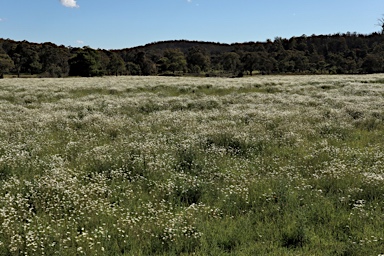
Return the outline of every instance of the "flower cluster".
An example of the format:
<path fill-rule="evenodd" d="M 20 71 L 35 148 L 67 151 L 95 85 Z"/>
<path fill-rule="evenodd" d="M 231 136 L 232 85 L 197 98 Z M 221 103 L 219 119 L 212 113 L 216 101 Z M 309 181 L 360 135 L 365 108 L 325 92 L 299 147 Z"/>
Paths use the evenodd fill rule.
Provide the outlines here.
<path fill-rule="evenodd" d="M 348 254 L 347 248 L 352 244 L 359 254 L 378 255 L 383 247 L 384 185 L 384 146 L 382 140 L 384 125 L 384 98 L 383 75 L 363 76 L 261 76 L 238 79 L 177 77 L 131 77 L 44 79 L 5 79 L 0 81 L 0 222 L 0 255 L 114 255 L 118 254 L 141 255 L 220 254 L 235 253 L 252 254 L 284 253 L 288 250 L 304 248 L 299 254 L 320 254 L 315 248 L 327 250 L 324 254 Z"/>

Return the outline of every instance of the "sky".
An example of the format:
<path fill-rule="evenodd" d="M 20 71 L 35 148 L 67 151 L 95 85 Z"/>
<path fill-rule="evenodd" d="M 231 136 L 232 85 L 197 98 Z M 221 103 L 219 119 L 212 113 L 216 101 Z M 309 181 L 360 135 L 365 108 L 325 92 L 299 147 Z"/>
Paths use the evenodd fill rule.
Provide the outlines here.
<path fill-rule="evenodd" d="M 25 40 L 38 43 L 51 42 L 60 45 L 76 47 L 89 46 L 96 49 L 121 49 L 144 45 L 153 42 L 171 40 L 191 40 L 228 43 L 257 41 L 261 42 L 278 37 L 287 38 L 304 35 L 325 35 L 337 33 L 355 32 L 365 34 L 381 31 L 377 20 L 384 17 L 384 0 L 378 0 L 196 0 L 0 0 L 0 38 L 7 38 L 18 41 Z"/>

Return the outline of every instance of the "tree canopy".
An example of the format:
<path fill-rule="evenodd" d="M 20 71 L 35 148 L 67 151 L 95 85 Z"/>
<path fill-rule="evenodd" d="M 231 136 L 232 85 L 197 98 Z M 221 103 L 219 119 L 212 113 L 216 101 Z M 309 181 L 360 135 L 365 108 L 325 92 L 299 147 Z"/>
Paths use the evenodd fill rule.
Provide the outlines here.
<path fill-rule="evenodd" d="M 3 49 L 0 45 L 0 77 L 3 78 L 3 74 L 7 72 L 14 67 L 14 64 L 12 60 L 9 56 Z"/>
<path fill-rule="evenodd" d="M 264 42 L 254 42 L 227 44 L 183 40 L 152 43 L 144 46 L 111 51 L 87 47 L 79 48 L 60 46 L 50 43 L 37 44 L 24 41 L 20 42 L 7 39 L 0 39 L 0 74 L 9 74 L 14 75 L 27 74 L 48 77 L 83 76 L 118 75 L 182 75 L 186 74 L 231 76 L 239 74 L 322 74 L 348 74 L 384 72 L 384 33 L 374 33 L 367 35 L 348 32 L 344 34 L 303 36 L 286 39 L 278 37 Z"/>

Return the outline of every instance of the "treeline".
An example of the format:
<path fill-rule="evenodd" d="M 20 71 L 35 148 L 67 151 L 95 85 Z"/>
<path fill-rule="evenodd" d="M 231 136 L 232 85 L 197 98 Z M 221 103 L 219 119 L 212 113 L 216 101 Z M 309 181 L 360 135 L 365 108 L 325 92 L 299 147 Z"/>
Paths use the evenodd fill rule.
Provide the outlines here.
<path fill-rule="evenodd" d="M 22 74 L 36 75 L 40 77 L 91 76 L 116 75 L 181 75 L 185 74 L 217 76 L 237 76 L 257 74 L 345 74 L 378 73 L 384 72 L 384 35 L 379 33 L 365 35 L 354 33 L 293 37 L 289 39 L 277 38 L 263 42 L 254 42 L 230 44 L 225 44 L 184 40 L 157 42 L 138 47 L 119 50 L 111 50 L 93 49 L 89 47 L 76 48 L 60 46 L 50 43 L 37 44 L 24 41 L 20 42 L 7 39 L 0 39 L 0 76 L 7 74 L 18 76 Z"/>

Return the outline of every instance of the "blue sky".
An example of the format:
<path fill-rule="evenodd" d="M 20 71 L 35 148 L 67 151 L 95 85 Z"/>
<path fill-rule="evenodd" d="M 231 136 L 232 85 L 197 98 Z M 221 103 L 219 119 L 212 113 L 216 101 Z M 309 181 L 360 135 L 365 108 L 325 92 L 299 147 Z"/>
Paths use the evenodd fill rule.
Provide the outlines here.
<path fill-rule="evenodd" d="M 157 41 L 183 39 L 226 43 L 256 41 L 262 42 L 277 37 L 289 38 L 293 36 L 355 32 L 366 34 L 380 30 L 380 26 L 375 26 L 384 13 L 384 0 L 246 0 L 0 0 L 0 37 L 33 42 L 52 42 L 59 45 L 78 47 L 87 45 L 93 48 L 112 49 L 119 49 L 137 46 Z"/>

